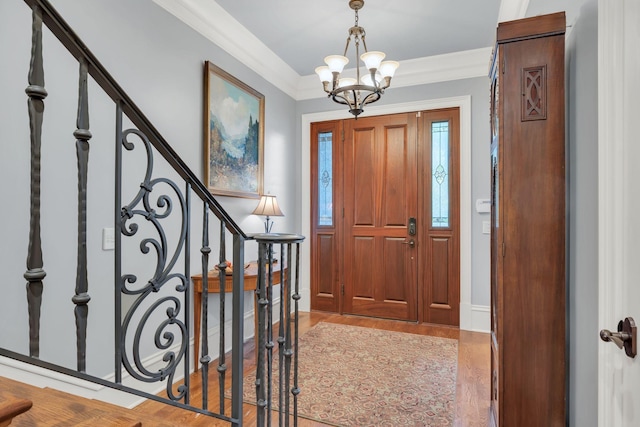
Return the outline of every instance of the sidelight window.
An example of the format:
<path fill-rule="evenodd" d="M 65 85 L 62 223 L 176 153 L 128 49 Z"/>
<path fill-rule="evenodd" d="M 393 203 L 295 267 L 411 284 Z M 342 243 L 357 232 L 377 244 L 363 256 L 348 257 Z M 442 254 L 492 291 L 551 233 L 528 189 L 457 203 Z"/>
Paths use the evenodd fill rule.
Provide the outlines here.
<path fill-rule="evenodd" d="M 318 180 L 317 184 L 318 192 L 318 225 L 323 226 L 333 226 L 333 177 L 332 132 L 324 132 L 318 134 L 318 163 L 317 167 L 318 173 Z"/>
<path fill-rule="evenodd" d="M 432 227 L 437 227 L 444 228 L 450 226 L 449 215 L 450 172 L 449 168 L 450 164 L 449 159 L 450 146 L 449 133 L 449 121 L 433 122 L 431 125 L 431 170 L 432 192 L 432 201 L 431 205 Z"/>

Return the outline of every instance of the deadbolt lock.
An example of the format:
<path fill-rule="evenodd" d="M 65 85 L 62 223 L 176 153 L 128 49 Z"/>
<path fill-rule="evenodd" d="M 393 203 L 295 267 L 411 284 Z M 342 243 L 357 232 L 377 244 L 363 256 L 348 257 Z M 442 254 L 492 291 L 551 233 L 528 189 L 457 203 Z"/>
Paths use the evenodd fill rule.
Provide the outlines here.
<path fill-rule="evenodd" d="M 412 236 L 415 236 L 417 233 L 416 218 L 412 217 L 410 218 L 409 219 L 408 230 L 408 234 Z"/>

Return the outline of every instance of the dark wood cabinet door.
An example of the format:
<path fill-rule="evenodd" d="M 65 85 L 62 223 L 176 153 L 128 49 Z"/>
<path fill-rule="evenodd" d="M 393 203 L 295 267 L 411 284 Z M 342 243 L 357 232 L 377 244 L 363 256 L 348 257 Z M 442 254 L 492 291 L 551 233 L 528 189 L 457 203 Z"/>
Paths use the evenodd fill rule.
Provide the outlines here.
<path fill-rule="evenodd" d="M 499 24 L 493 71 L 495 108 L 492 119 L 492 189 L 493 193 L 491 277 L 492 283 L 492 362 L 493 378 L 492 407 L 496 425 L 507 427 L 565 426 L 567 395 L 566 320 L 566 207 L 564 57 L 565 15 L 560 13 Z"/>

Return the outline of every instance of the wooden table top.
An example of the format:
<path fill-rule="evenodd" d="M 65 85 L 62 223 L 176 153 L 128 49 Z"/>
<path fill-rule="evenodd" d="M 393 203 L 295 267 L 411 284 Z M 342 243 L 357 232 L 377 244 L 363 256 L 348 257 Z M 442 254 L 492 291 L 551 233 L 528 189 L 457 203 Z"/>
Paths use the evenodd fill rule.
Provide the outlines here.
<path fill-rule="evenodd" d="M 246 291 L 255 290 L 257 285 L 258 263 L 254 261 L 247 264 L 247 266 L 244 270 L 244 290 Z M 219 269 L 215 268 L 208 271 L 208 292 L 213 293 L 220 293 Z M 194 290 L 201 293 L 203 291 L 202 286 L 202 274 L 198 274 L 191 276 L 194 286 Z M 232 292 L 232 277 L 233 271 L 228 268 L 227 267 L 225 281 L 225 292 Z M 275 284 L 280 283 L 281 263 L 277 263 L 273 265 L 273 283 Z M 287 270 L 285 266 L 285 272 Z"/>

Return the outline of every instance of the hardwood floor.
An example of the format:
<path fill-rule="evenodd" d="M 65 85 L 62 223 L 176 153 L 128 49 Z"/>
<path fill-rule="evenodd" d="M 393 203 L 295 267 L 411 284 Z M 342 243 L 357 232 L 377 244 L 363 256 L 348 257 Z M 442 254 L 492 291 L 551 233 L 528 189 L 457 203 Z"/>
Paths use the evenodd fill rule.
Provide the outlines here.
<path fill-rule="evenodd" d="M 227 422 L 153 401 L 148 401 L 131 410 L 92 400 L 80 398 L 50 389 L 41 389 L 0 377 L 0 402 L 11 402 L 17 398 L 28 399 L 33 402 L 33 408 L 14 419 L 12 426 L 46 427 L 55 426 L 112 426 L 129 427 L 138 425 L 158 427 L 207 426 L 229 426 Z M 320 321 L 353 325 L 402 332 L 459 339 L 456 399 L 455 427 L 486 427 L 488 423 L 490 388 L 490 343 L 488 334 L 460 331 L 454 328 L 387 320 L 313 312 L 300 314 L 300 332 L 304 333 Z M 209 408 L 217 408 L 219 399 L 215 366 L 210 372 Z M 255 369 L 253 339 L 246 342 L 244 358 L 245 372 Z M 194 404 L 202 399 L 199 374 L 193 374 L 191 378 L 192 389 L 191 400 Z M 244 426 L 256 425 L 255 405 L 244 404 Z M 299 418 L 299 427 L 325 427 L 322 423 Z M 226 403 L 228 414 L 230 401 Z"/>
<path fill-rule="evenodd" d="M 388 320 L 351 316 L 343 316 L 327 313 L 314 312 L 310 313 L 300 313 L 299 325 L 301 334 L 319 322 L 328 322 L 346 324 L 402 332 L 459 339 L 457 384 L 456 395 L 456 412 L 454 422 L 454 427 L 486 427 L 488 423 L 490 395 L 490 341 L 489 334 L 463 331 L 453 328 Z M 131 411 L 145 424 L 145 420 L 154 419 L 163 419 L 164 425 L 183 426 L 228 426 L 228 423 L 202 415 L 161 404 L 153 401 L 147 401 Z M 244 366 L 245 372 L 255 368 L 253 339 L 245 344 Z M 248 426 L 255 425 L 255 405 L 244 404 L 244 424 Z M 216 386 L 217 381 L 210 381 L 209 406 L 217 409 L 219 396 Z M 322 423 L 299 418 L 299 427 L 325 427 Z M 192 403 L 202 399 L 199 388 L 191 395 Z M 191 379 L 192 385 L 200 384 L 200 374 L 194 374 Z M 213 368 L 209 378 L 215 378 L 216 372 Z"/>
<path fill-rule="evenodd" d="M 94 400 L 86 399 L 71 395 L 54 389 L 37 387 L 6 378 L 0 377 L 0 405 L 5 406 L 18 399 L 25 399 L 31 401 L 33 405 L 30 409 L 14 418 L 10 423 L 11 427 L 48 427 L 52 426 L 117 427 L 138 427 L 142 426 L 139 414 L 133 414 L 128 410 L 122 407 Z M 151 422 L 144 425 L 156 425 L 160 427 L 169 427 Z M 8 425 L 0 422 L 0 426 Z"/>

